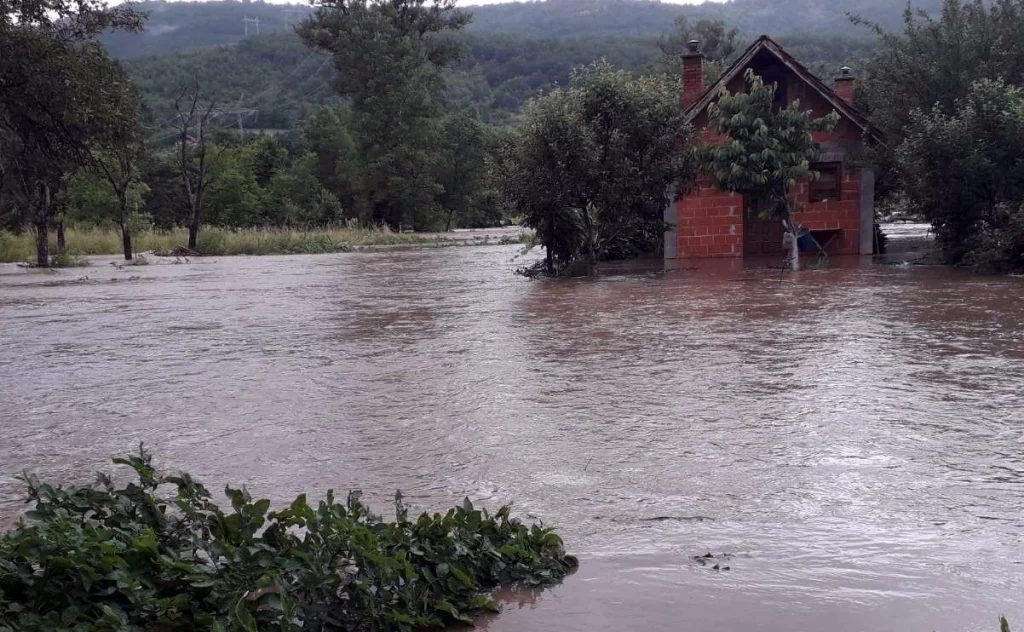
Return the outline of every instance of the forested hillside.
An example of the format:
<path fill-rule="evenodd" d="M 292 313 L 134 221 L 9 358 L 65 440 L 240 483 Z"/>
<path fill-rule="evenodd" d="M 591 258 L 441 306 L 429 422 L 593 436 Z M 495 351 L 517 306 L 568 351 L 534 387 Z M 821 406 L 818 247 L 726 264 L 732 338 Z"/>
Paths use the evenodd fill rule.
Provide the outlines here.
<path fill-rule="evenodd" d="M 890 30 L 901 30 L 905 3 L 898 0 L 732 0 L 725 2 L 707 2 L 697 5 L 684 5 L 638 0 L 548 0 L 543 2 L 505 3 L 472 8 L 476 17 L 472 29 L 476 30 L 548 36 L 588 34 L 651 36 L 662 32 L 676 15 L 683 14 L 692 19 L 722 20 L 748 37 L 765 33 L 777 36 L 798 33 L 820 33 L 854 35 L 862 34 L 859 28 L 849 22 L 848 14 L 859 15 Z M 943 0 L 914 0 L 914 5 L 928 11 L 939 11 Z"/>
<path fill-rule="evenodd" d="M 677 16 L 685 15 L 692 20 L 709 19 L 723 21 L 748 38 L 767 33 L 775 36 L 801 34 L 865 36 L 864 30 L 850 23 L 847 14 L 855 14 L 893 30 L 901 30 L 905 4 L 899 0 L 734 0 L 727 2 L 709 2 L 699 5 L 683 5 L 641 0 L 548 0 L 544 2 L 525 2 L 463 7 L 474 14 L 473 22 L 465 29 L 470 33 L 501 33 L 550 38 L 600 36 L 639 38 L 656 37 L 668 30 Z M 260 35 L 290 32 L 291 26 L 311 10 L 307 5 L 272 5 L 261 2 L 168 2 L 161 0 L 140 3 L 139 8 L 150 15 L 144 34 L 114 33 L 102 39 L 115 57 L 124 58 L 188 50 L 239 41 L 247 35 L 243 18 L 259 18 Z M 941 0 L 913 0 L 914 7 L 934 12 L 941 8 Z M 255 24 L 249 23 L 250 35 L 255 32 Z"/>
<path fill-rule="evenodd" d="M 195 75 L 221 106 L 252 108 L 258 112 L 242 121 L 247 128 L 285 129 L 303 121 L 321 106 L 338 100 L 331 85 L 336 73 L 328 57 L 305 46 L 293 33 L 244 38 L 236 45 L 124 61 L 125 68 L 143 91 L 155 122 L 170 117 L 173 98 Z M 449 108 L 472 106 L 487 120 L 498 122 L 544 88 L 567 83 L 571 69 L 604 58 L 624 69 L 641 70 L 653 66 L 661 54 L 654 40 L 604 37 L 541 39 L 507 35 L 466 35 L 461 36 L 467 45 L 467 57 L 450 70 L 446 96 Z"/>
<path fill-rule="evenodd" d="M 331 84 L 336 72 L 327 58 L 303 45 L 290 26 L 306 15 L 307 8 L 225 1 L 201 3 L 145 2 L 150 15 L 146 33 L 108 35 L 105 45 L 123 59 L 127 70 L 142 89 L 154 121 L 166 119 L 177 92 L 196 75 L 219 105 L 257 110 L 241 122 L 248 128 L 287 129 L 306 119 L 321 106 L 338 100 Z M 685 11 L 702 15 L 732 15 L 736 7 L 755 0 L 693 7 L 652 2 L 554 0 L 543 2 L 473 7 L 475 26 L 456 36 L 466 45 L 466 57 L 448 70 L 447 105 L 453 108 L 471 106 L 488 122 L 499 123 L 542 90 L 567 83 L 572 69 L 602 58 L 631 72 L 656 69 L 664 56 L 658 41 L 679 28 Z M 876 40 L 866 28 L 853 34 L 815 32 L 789 33 L 783 29 L 778 37 L 795 55 L 825 77 L 842 63 L 854 65 L 870 56 Z M 244 36 L 243 16 L 260 17 L 260 35 Z M 736 39 L 740 47 L 753 37 L 740 30 Z M 875 12 L 870 15 L 895 21 L 892 12 Z M 158 55 L 136 56 L 140 53 L 161 50 L 179 51 Z M 846 31 L 847 19 L 840 15 L 838 31 Z M 865 4 L 851 1 L 852 9 Z"/>

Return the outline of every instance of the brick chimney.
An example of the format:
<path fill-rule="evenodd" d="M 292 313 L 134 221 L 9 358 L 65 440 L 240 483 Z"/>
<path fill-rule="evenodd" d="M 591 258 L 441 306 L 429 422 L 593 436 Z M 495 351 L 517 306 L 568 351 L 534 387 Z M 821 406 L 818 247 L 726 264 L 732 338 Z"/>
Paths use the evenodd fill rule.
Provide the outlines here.
<path fill-rule="evenodd" d="M 839 70 L 834 79 L 835 83 L 834 92 L 841 98 L 848 103 L 852 105 L 854 100 L 854 95 L 856 82 L 856 78 L 852 70 L 848 67 L 844 67 Z"/>
<path fill-rule="evenodd" d="M 704 92 L 704 54 L 700 51 L 701 43 L 697 40 L 692 40 L 687 45 L 687 50 L 682 56 L 683 93 L 682 102 L 684 110 L 688 109 L 699 101 Z"/>

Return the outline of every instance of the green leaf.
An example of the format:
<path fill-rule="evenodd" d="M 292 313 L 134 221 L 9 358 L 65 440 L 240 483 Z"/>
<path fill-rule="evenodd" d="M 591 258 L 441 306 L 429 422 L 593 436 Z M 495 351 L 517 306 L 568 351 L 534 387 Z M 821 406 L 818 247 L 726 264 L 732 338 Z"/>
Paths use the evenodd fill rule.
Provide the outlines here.
<path fill-rule="evenodd" d="M 270 499 L 262 499 L 255 502 L 253 506 L 252 512 L 258 516 L 262 516 L 266 514 L 270 506 Z"/>
<path fill-rule="evenodd" d="M 249 611 L 244 597 L 236 601 L 232 613 L 232 618 L 235 624 L 242 628 L 246 632 L 257 632 L 257 625 L 255 620 Z"/>
<path fill-rule="evenodd" d="M 450 565 L 450 573 L 461 582 L 465 586 L 468 588 L 476 588 L 476 583 L 472 579 L 472 578 L 456 565 Z"/>

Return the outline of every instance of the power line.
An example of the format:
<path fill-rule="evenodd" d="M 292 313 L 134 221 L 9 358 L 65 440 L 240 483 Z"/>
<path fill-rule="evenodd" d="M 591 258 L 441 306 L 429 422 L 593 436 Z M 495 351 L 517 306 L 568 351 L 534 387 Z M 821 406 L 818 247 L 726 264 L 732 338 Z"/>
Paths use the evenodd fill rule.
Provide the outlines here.
<path fill-rule="evenodd" d="M 212 116 L 230 116 L 236 118 L 240 134 L 243 141 L 244 141 L 244 130 L 243 119 L 254 116 L 258 113 L 258 109 L 254 108 L 236 108 L 234 109 L 216 109 L 211 112 Z"/>
<path fill-rule="evenodd" d="M 332 60 L 330 56 L 312 49 L 298 64 L 282 77 L 277 79 L 269 86 L 250 98 L 250 102 L 257 103 L 263 97 L 283 87 L 285 83 L 305 66 L 310 59 L 319 56 L 323 56 L 321 62 L 309 75 L 309 79 L 315 79 Z M 239 99 L 237 107 L 226 109 L 218 108 L 213 110 L 212 115 L 233 117 L 244 140 L 244 120 L 258 114 L 258 108 L 249 108 L 241 106 L 245 98 L 244 93 Z M 320 92 L 329 85 L 329 81 L 323 80 L 316 87 L 299 97 L 300 101 Z M 246 27 L 246 34 L 249 34 L 249 23 L 253 24 L 253 28 L 258 35 L 259 17 L 251 18 L 246 16 L 242 19 Z M 156 131 L 174 121 L 178 117 L 173 116 L 151 128 Z M 175 131 L 172 135 L 153 136 L 151 142 L 155 142 L 169 138 L 180 133 Z M 309 13 L 304 11 L 292 10 L 291 13 Z"/>

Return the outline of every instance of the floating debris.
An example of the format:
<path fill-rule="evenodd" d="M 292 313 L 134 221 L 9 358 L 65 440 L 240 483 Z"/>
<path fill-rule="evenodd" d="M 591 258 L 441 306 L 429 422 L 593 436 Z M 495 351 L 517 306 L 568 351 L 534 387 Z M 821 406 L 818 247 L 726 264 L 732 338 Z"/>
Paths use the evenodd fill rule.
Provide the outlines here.
<path fill-rule="evenodd" d="M 692 557 L 694 560 L 703 567 L 709 568 L 714 571 L 728 571 L 732 569 L 727 563 L 733 556 L 727 553 L 716 555 L 709 552 L 704 555 Z"/>

